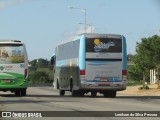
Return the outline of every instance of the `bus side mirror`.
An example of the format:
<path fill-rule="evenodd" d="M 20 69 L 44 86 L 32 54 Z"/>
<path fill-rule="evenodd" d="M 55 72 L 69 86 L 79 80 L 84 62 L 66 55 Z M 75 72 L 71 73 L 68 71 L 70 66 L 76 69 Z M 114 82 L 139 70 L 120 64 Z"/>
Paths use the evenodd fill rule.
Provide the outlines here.
<path fill-rule="evenodd" d="M 56 56 L 55 55 L 51 57 L 51 65 L 53 65 L 54 67 L 56 60 Z"/>
<path fill-rule="evenodd" d="M 51 58 L 50 65 L 51 63 L 50 70 L 52 70 L 53 72 L 54 68 L 56 59 L 56 56 L 52 56 Z"/>

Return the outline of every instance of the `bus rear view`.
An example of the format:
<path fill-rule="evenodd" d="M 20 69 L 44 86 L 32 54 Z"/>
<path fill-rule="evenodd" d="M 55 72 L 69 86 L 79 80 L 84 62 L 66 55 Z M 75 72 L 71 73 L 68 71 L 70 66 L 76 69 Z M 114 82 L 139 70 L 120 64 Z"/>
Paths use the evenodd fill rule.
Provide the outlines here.
<path fill-rule="evenodd" d="M 12 40 L 1 40 L 0 43 L 0 90 L 6 92 L 4 91 L 9 91 L 14 92 L 16 96 L 25 96 L 26 94 L 26 90 L 28 86 L 28 61 L 26 49 L 24 43 L 20 42 L 22 41 Z"/>
<path fill-rule="evenodd" d="M 120 35 L 113 35 L 101 34 L 99 35 L 89 35 L 84 38 L 86 38 L 85 43 L 86 48 L 85 63 L 85 68 L 83 73 L 85 73 L 80 77 L 81 79 L 81 85 L 82 89 L 90 91 L 92 96 L 96 96 L 97 92 L 103 93 L 102 94 L 106 97 L 115 97 L 116 95 L 116 91 L 124 90 L 126 89 L 127 75 L 127 71 L 126 52 L 126 42 L 124 37 Z"/>

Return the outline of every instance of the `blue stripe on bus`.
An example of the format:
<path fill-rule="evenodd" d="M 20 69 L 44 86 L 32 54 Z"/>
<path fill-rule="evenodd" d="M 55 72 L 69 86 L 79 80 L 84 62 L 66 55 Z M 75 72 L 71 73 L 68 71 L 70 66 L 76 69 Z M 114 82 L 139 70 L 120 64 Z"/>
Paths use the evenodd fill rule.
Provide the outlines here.
<path fill-rule="evenodd" d="M 123 58 L 122 63 L 122 69 L 125 70 L 127 69 L 127 58 L 126 45 L 126 40 L 124 36 L 122 34 L 122 60 Z"/>
<path fill-rule="evenodd" d="M 80 70 L 85 70 L 85 50 L 86 52 L 85 48 L 86 44 L 85 46 L 85 37 L 83 34 L 80 39 L 80 43 L 79 52 L 79 64 Z"/>

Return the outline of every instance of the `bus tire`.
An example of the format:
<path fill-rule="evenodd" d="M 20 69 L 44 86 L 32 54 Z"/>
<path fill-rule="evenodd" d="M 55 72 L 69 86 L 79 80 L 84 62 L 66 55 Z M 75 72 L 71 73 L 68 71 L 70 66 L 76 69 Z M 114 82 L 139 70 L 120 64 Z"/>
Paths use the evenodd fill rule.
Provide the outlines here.
<path fill-rule="evenodd" d="M 57 78 L 57 89 L 59 89 L 59 83 Z"/>
<path fill-rule="evenodd" d="M 22 89 L 21 92 L 21 96 L 26 96 L 26 89 Z"/>
<path fill-rule="evenodd" d="M 72 96 L 75 97 L 77 96 L 77 91 L 73 90 L 72 91 Z"/>
<path fill-rule="evenodd" d="M 80 97 L 84 97 L 84 93 L 85 94 L 83 91 L 79 91 L 78 94 Z"/>
<path fill-rule="evenodd" d="M 92 97 L 96 97 L 97 96 L 97 92 L 96 91 L 92 91 L 91 94 Z"/>
<path fill-rule="evenodd" d="M 16 96 L 20 96 L 21 94 L 20 90 L 16 90 L 14 91 L 15 95 Z"/>
<path fill-rule="evenodd" d="M 70 79 L 70 92 L 72 92 L 73 88 L 73 81 L 71 77 Z"/>
<path fill-rule="evenodd" d="M 77 90 L 76 92 L 73 88 L 73 80 L 74 79 L 70 78 L 70 91 L 73 97 L 77 96 Z"/>
<path fill-rule="evenodd" d="M 64 96 L 65 94 L 65 90 L 59 90 L 59 94 L 60 96 Z"/>
<path fill-rule="evenodd" d="M 111 98 L 115 98 L 116 96 L 116 91 L 106 91 L 104 92 L 103 93 L 104 97 Z"/>

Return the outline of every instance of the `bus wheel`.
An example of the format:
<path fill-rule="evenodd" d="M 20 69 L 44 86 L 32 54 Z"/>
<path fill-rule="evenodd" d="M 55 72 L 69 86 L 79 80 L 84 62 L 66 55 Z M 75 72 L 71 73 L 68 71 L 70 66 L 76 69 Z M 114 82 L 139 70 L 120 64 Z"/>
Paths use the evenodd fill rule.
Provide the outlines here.
<path fill-rule="evenodd" d="M 73 97 L 77 96 L 77 92 L 76 91 L 72 89 L 72 91 L 71 92 Z"/>
<path fill-rule="evenodd" d="M 92 97 L 96 97 L 97 93 L 96 91 L 92 91 L 91 94 Z"/>
<path fill-rule="evenodd" d="M 65 90 L 59 90 L 59 94 L 60 96 L 64 96 L 65 94 Z"/>
<path fill-rule="evenodd" d="M 79 91 L 79 93 L 78 93 L 80 97 L 84 97 L 84 93 L 85 94 L 83 91 Z"/>
<path fill-rule="evenodd" d="M 57 89 L 59 89 L 59 83 L 57 79 Z"/>
<path fill-rule="evenodd" d="M 73 81 L 71 77 L 70 79 L 70 92 L 74 91 L 73 90 Z"/>
<path fill-rule="evenodd" d="M 26 89 L 22 89 L 21 91 L 21 95 L 24 96 L 26 96 Z"/>
<path fill-rule="evenodd" d="M 113 98 L 117 97 L 116 96 L 116 91 L 106 91 L 104 92 L 103 93 L 104 97 Z"/>
<path fill-rule="evenodd" d="M 20 96 L 20 92 L 21 94 L 20 90 L 18 90 L 14 91 L 14 92 L 16 96 Z"/>

